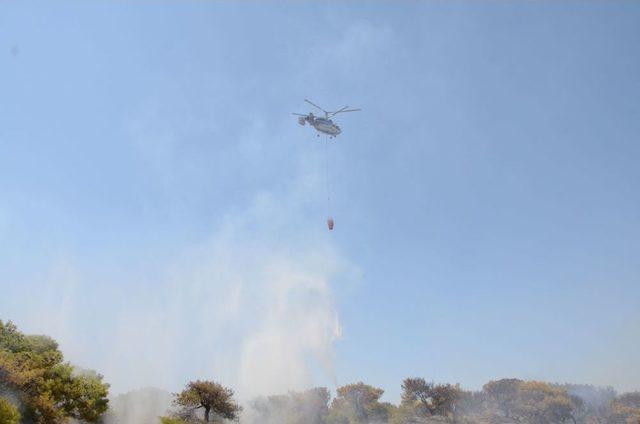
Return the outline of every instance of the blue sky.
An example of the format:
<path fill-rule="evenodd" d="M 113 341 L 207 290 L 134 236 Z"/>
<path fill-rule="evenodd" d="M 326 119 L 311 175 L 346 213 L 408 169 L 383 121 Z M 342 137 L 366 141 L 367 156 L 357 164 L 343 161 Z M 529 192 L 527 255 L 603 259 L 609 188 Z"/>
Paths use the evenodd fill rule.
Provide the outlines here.
<path fill-rule="evenodd" d="M 640 345 L 640 103 L 640 4 L 632 2 L 453 2 L 137 2 L 2 3 L 0 13 L 0 319 L 11 319 L 30 332 L 47 332 L 59 338 L 70 360 L 103 371 L 116 392 L 153 384 L 175 391 L 188 378 L 206 376 L 243 388 L 249 394 L 314 384 L 339 384 L 360 380 L 385 388 L 388 400 L 398 400 L 401 379 L 416 375 L 477 389 L 490 378 L 515 377 L 614 385 L 621 390 L 640 389 L 640 372 L 634 365 Z M 328 147 L 334 232 L 326 231 L 324 147 L 309 127 L 300 127 L 289 113 L 310 111 L 304 97 L 332 109 L 350 105 L 365 111 L 338 117 L 344 132 Z M 259 390 L 246 390 L 253 378 L 264 380 Z"/>

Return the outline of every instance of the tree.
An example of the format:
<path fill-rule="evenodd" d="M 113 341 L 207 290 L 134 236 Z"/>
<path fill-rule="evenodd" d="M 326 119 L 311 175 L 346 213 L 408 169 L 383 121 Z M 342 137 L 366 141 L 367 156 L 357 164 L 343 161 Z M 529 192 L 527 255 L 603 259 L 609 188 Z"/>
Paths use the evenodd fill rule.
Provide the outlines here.
<path fill-rule="evenodd" d="M 406 407 L 413 407 L 416 412 L 419 416 L 432 416 L 436 415 L 445 416 L 449 416 L 453 414 L 455 410 L 456 403 L 460 396 L 461 392 L 458 386 L 454 386 L 450 384 L 440 384 L 428 383 L 422 378 L 406 378 L 402 384 L 402 393 L 401 402 Z"/>
<path fill-rule="evenodd" d="M 389 417 L 389 409 L 387 405 L 379 402 L 384 390 L 367 385 L 361 382 L 344 386 L 337 389 L 337 395 L 332 402 L 327 422 L 331 424 L 353 424 L 364 423 L 387 422 Z"/>
<path fill-rule="evenodd" d="M 502 379 L 495 381 L 490 381 L 483 386 L 483 391 L 485 394 L 488 401 L 493 408 L 501 412 L 505 418 L 509 418 L 512 416 L 512 412 L 517 405 L 518 399 L 518 391 L 522 381 L 517 379 Z"/>
<path fill-rule="evenodd" d="M 210 422 L 212 412 L 215 419 L 223 418 L 225 419 L 234 420 L 238 418 L 239 412 L 243 409 L 233 400 L 233 390 L 212 381 L 198 381 L 189 382 L 184 390 L 176 395 L 174 405 L 180 408 L 177 415 L 187 421 L 197 421 L 196 412 L 201 409 L 204 414 L 204 422 Z"/>
<path fill-rule="evenodd" d="M 19 424 L 20 420 L 20 415 L 16 407 L 7 400 L 3 398 L 0 398 L 0 424 Z"/>
<path fill-rule="evenodd" d="M 518 404 L 513 414 L 528 423 L 535 424 L 564 423 L 573 418 L 572 413 L 575 406 L 574 401 L 565 390 L 552 386 L 548 383 L 533 381 L 521 382 L 518 391 Z"/>
<path fill-rule="evenodd" d="M 626 393 L 619 396 L 614 399 L 611 404 L 611 413 L 610 422 L 618 424 L 640 424 L 640 392 L 629 392 L 631 393 Z"/>
<path fill-rule="evenodd" d="M 576 424 L 585 419 L 587 413 L 584 401 L 577 396 L 569 394 L 565 387 L 536 381 L 523 381 L 515 379 L 505 379 L 486 383 L 482 390 L 487 400 L 487 419 L 494 422 L 502 422 L 506 420 L 510 422 L 525 422 L 529 424 L 547 424 L 572 422 Z M 499 411 L 496 416 L 494 411 Z"/>
<path fill-rule="evenodd" d="M 11 321 L 5 324 L 0 319 L 0 384 L 16 395 L 24 408 L 24 419 L 30 422 L 50 424 L 64 422 L 68 417 L 96 423 L 108 407 L 108 385 L 102 382 L 102 376 L 94 372 L 80 372 L 70 364 L 63 361 L 63 356 L 54 340 L 46 336 L 24 336 Z"/>

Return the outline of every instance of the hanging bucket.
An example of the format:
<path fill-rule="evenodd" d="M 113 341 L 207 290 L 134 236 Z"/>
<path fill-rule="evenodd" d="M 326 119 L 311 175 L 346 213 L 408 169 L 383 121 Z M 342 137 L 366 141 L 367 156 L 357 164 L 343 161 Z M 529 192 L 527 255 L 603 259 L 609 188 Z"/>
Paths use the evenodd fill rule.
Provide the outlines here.
<path fill-rule="evenodd" d="M 327 225 L 329 230 L 333 230 L 334 226 L 334 222 L 333 218 L 329 217 L 327 220 Z"/>

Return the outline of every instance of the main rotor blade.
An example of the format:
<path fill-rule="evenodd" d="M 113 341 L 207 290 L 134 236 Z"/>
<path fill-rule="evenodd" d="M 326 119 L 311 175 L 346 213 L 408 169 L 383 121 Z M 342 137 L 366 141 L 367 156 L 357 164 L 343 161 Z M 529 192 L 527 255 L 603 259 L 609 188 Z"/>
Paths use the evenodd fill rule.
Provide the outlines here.
<path fill-rule="evenodd" d="M 333 113 L 333 115 L 340 113 L 349 112 L 361 111 L 363 109 L 356 108 L 358 109 L 344 109 L 344 108 L 338 111 Z"/>
<path fill-rule="evenodd" d="M 293 115 L 302 116 L 306 116 L 304 117 L 308 116 L 307 114 L 293 113 L 291 114 Z"/>
<path fill-rule="evenodd" d="M 332 116 L 341 112 L 345 111 L 349 106 L 346 106 L 341 109 L 337 111 L 333 112 L 329 112 L 329 116 Z"/>
<path fill-rule="evenodd" d="M 323 109 L 319 106 L 315 104 L 307 99 L 304 99 L 306 102 L 317 108 L 325 113 L 329 113 Z"/>

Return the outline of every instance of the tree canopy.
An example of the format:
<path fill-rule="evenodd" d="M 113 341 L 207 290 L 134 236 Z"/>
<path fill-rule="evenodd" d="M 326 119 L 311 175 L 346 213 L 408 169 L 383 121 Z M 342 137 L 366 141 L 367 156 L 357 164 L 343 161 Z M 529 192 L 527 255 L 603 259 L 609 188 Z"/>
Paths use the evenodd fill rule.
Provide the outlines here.
<path fill-rule="evenodd" d="M 438 415 L 448 417 L 454 413 L 456 402 L 460 396 L 460 391 L 459 387 L 448 384 L 439 384 L 429 383 L 423 378 L 406 378 L 402 384 L 402 399 L 401 404 L 406 408 L 412 408 L 420 416 L 431 416 Z"/>
<path fill-rule="evenodd" d="M 337 395 L 333 400 L 327 422 L 331 424 L 353 424 L 368 423 L 387 422 L 389 418 L 390 412 L 387 404 L 379 402 L 384 390 L 358 382 L 358 383 L 346 385 L 337 389 Z"/>
<path fill-rule="evenodd" d="M 179 408 L 175 418 L 179 418 L 187 422 L 200 422 L 198 412 L 202 409 L 204 422 L 215 422 L 223 419 L 232 420 L 237 420 L 242 409 L 233 398 L 234 391 L 213 381 L 206 381 L 197 380 L 188 383 L 183 391 L 177 394 L 173 404 Z"/>
<path fill-rule="evenodd" d="M 0 385 L 16 396 L 22 406 L 24 419 L 30 422 L 51 424 L 65 422 L 69 417 L 88 422 L 97 422 L 108 406 L 108 385 L 103 382 L 101 375 L 90 371 L 80 371 L 65 361 L 56 341 L 47 336 L 27 336 L 21 333 L 12 322 L 3 323 L 0 319 Z"/>

